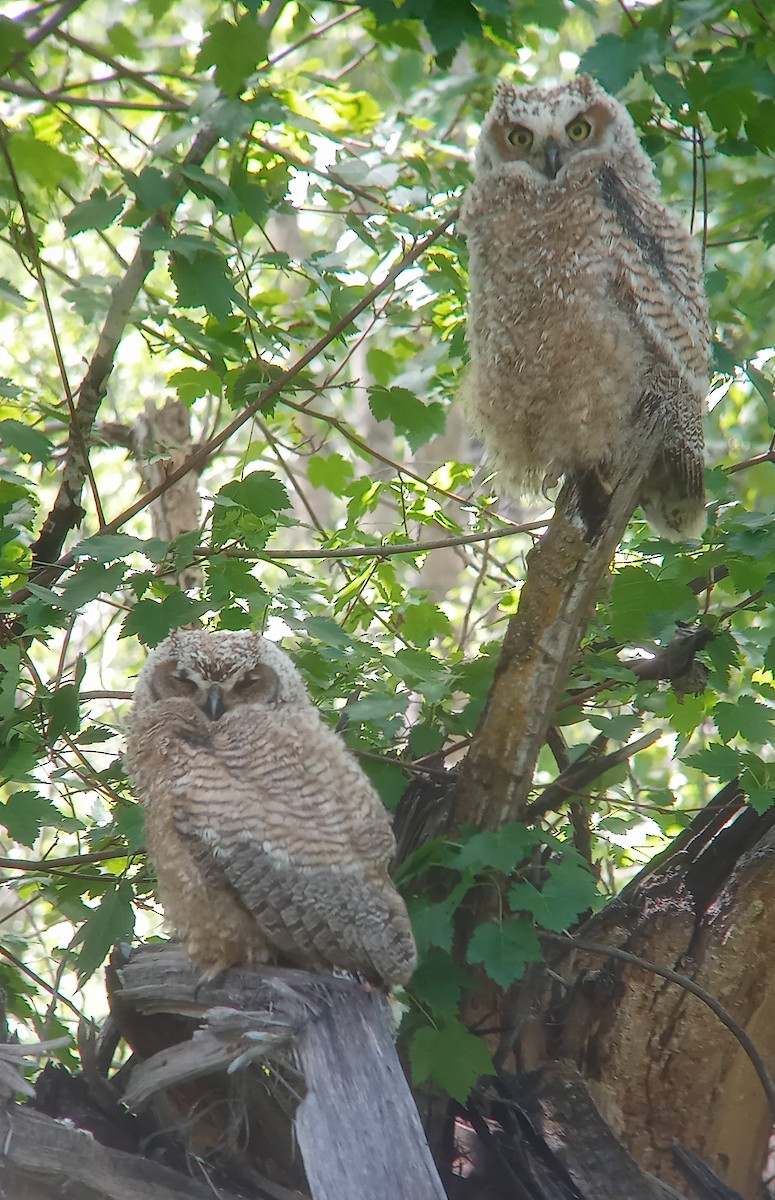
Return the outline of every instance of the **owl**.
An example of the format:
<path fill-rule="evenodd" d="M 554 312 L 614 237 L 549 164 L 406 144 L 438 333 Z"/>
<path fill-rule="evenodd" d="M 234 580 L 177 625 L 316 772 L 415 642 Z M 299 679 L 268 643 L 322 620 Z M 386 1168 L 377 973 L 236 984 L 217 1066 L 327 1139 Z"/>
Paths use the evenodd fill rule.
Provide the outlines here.
<path fill-rule="evenodd" d="M 463 398 L 473 427 L 481 437 L 507 491 L 515 495 L 533 495 L 563 475 L 575 478 L 581 496 L 594 496 L 621 447 L 638 434 L 639 414 L 657 411 L 660 449 L 643 482 L 640 501 L 652 528 L 670 540 L 699 536 L 705 527 L 702 414 L 709 383 L 709 333 L 699 251 L 679 216 L 661 202 L 653 164 L 644 152 L 627 111 L 588 76 L 554 87 L 515 87 L 501 81 L 482 129 L 475 160 L 475 179 L 464 197 L 460 221 L 470 250 L 469 367 Z"/>
<path fill-rule="evenodd" d="M 406 909 L 387 872 L 396 847 L 386 810 L 353 756 L 319 715 L 297 670 L 282 649 L 256 633 L 178 630 L 151 652 L 139 675 L 131 711 L 125 762 L 129 777 L 144 804 L 147 851 L 157 876 L 160 900 L 191 961 L 211 978 L 230 965 L 274 961 L 311 970 L 346 969 L 386 985 L 406 983 L 416 965 L 415 945 Z"/>

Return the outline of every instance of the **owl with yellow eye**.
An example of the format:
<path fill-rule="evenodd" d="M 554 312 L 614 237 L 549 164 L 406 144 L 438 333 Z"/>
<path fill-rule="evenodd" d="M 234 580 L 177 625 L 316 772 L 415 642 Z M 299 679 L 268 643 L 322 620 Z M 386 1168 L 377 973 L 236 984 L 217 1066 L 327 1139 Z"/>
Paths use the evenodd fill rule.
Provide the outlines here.
<path fill-rule="evenodd" d="M 709 334 L 699 250 L 680 217 L 661 202 L 653 165 L 643 149 L 627 110 L 586 75 L 556 87 L 515 87 L 501 81 L 482 128 L 476 156 L 475 180 L 466 193 L 460 219 L 470 252 L 469 367 L 463 398 L 471 421 L 510 495 L 534 495 L 564 476 L 576 479 L 587 535 L 594 537 L 607 473 L 622 447 L 638 434 L 641 413 L 658 413 L 659 452 L 645 467 L 639 500 L 653 528 L 671 541 L 700 536 L 705 526 L 702 413 L 709 382 Z"/>

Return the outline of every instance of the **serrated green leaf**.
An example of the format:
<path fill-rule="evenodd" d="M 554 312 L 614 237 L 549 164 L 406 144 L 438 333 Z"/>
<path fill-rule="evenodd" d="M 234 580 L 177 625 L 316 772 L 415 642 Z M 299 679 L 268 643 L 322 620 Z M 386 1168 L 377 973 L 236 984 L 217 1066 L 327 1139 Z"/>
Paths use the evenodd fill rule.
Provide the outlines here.
<path fill-rule="evenodd" d="M 12 419 L 0 420 L 0 445 L 12 446 L 21 453 L 36 461 L 45 462 L 50 458 L 53 450 L 52 444 L 45 434 L 36 428 L 27 425 Z"/>
<path fill-rule="evenodd" d="M 62 732 L 77 732 L 80 723 L 79 704 L 79 688 L 73 684 L 61 684 L 45 698 L 45 707 L 49 717 L 48 739 L 52 745 Z"/>
<path fill-rule="evenodd" d="M 137 602 L 124 620 L 120 637 L 136 635 L 143 644 L 151 648 L 157 645 L 176 628 L 195 622 L 206 612 L 209 606 L 207 601 L 193 601 L 184 592 L 173 591 L 161 602 L 150 599 L 144 599 Z"/>
<path fill-rule="evenodd" d="M 106 892 L 94 913 L 80 929 L 77 940 L 81 947 L 78 956 L 78 976 L 81 984 L 92 975 L 104 960 L 115 943 L 131 937 L 134 929 L 133 891 L 128 881 L 123 880 Z"/>
<path fill-rule="evenodd" d="M 412 450 L 416 451 L 432 437 L 444 431 L 446 420 L 446 411 L 443 405 L 437 402 L 423 403 L 414 393 L 403 387 L 371 387 L 369 391 L 369 408 L 377 421 L 391 420 L 398 434 L 405 436 Z"/>
<path fill-rule="evenodd" d="M 349 634 L 334 621 L 329 618 L 321 616 L 310 616 L 303 623 L 303 627 L 310 636 L 322 642 L 326 645 L 340 649 L 348 649 L 352 647 L 353 641 Z"/>
<path fill-rule="evenodd" d="M 242 301 L 231 281 L 228 265 L 224 257 L 214 250 L 196 251 L 188 257 L 175 252 L 171 259 L 170 270 L 177 289 L 179 305 L 188 308 L 204 308 L 220 321 L 226 321 L 231 313 L 233 304 L 242 308 Z"/>
<path fill-rule="evenodd" d="M 6 279 L 0 277 L 0 298 L 15 307 L 23 310 L 27 308 L 29 302 L 25 296 L 11 283 Z M 19 389 L 8 390 L 6 386 L 9 381 L 3 378 L 0 394 L 14 398 L 19 395 Z"/>
<path fill-rule="evenodd" d="M 179 192 L 174 182 L 157 168 L 153 167 L 145 167 L 138 176 L 127 171 L 125 178 L 127 185 L 134 194 L 141 209 L 151 213 L 163 209 L 172 205 L 176 202 Z"/>
<path fill-rule="evenodd" d="M 39 186 L 48 191 L 58 190 L 64 180 L 77 181 L 80 171 L 79 165 L 75 158 L 47 142 L 26 133 L 15 132 L 9 143 L 9 151 L 16 171 L 20 174 L 32 177 Z"/>
<path fill-rule="evenodd" d="M 109 566 L 98 560 L 86 560 L 65 583 L 62 590 L 62 601 L 69 611 L 76 611 L 103 593 L 115 593 L 123 582 L 125 567 L 122 561 Z"/>
<path fill-rule="evenodd" d="M 426 1026 L 417 1031 L 410 1044 L 409 1053 L 414 1084 L 418 1085 L 428 1080 L 441 1088 L 460 1103 L 464 1103 L 482 1075 L 494 1074 L 494 1068 L 490 1054 L 482 1041 L 468 1030 L 460 1021 L 452 1019 L 437 1028 Z"/>
<path fill-rule="evenodd" d="M 353 477 L 354 471 L 352 463 L 339 454 L 335 453 L 326 456 L 314 455 L 307 460 L 307 472 L 309 481 L 312 486 L 318 488 L 324 488 L 336 496 L 340 496 L 344 494 Z"/>
<path fill-rule="evenodd" d="M 703 749 L 695 753 L 686 756 L 681 760 L 685 765 L 696 768 L 711 777 L 724 781 L 733 780 L 740 772 L 740 758 L 737 751 L 721 743 L 711 742 Z"/>
<path fill-rule="evenodd" d="M 652 636 L 661 630 L 662 626 L 680 619 L 690 619 L 696 616 L 697 603 L 695 597 L 685 583 L 669 579 L 657 579 L 641 567 L 628 566 L 621 569 L 614 575 L 609 602 L 612 635 L 619 641 L 629 644 L 644 636 Z"/>
<path fill-rule="evenodd" d="M 376 721 L 403 713 L 406 709 L 409 697 L 406 693 L 397 695 L 387 695 L 375 694 L 355 700 L 347 704 L 347 714 L 350 719 L 357 722 Z"/>
<path fill-rule="evenodd" d="M 370 760 L 365 760 L 360 764 L 377 792 L 386 808 L 391 812 L 395 810 L 406 788 L 407 778 L 405 773 L 400 766 L 387 762 L 377 762 Z"/>
<path fill-rule="evenodd" d="M 771 742 L 775 736 L 773 721 L 775 717 L 775 709 L 758 701 L 751 696 L 739 696 L 735 703 L 721 702 L 716 705 L 713 711 L 713 718 L 721 738 L 726 742 L 738 735 L 757 745 Z"/>
<path fill-rule="evenodd" d="M 0 822 L 14 841 L 29 848 L 33 848 L 42 826 L 55 826 L 58 815 L 55 811 L 51 802 L 35 791 L 15 791 L 4 804 L 0 805 Z"/>
<path fill-rule="evenodd" d="M 542 928 L 558 932 L 566 931 L 584 912 L 595 907 L 599 898 L 595 878 L 592 873 L 583 863 L 564 858 L 548 864 L 549 875 L 540 891 L 527 881 L 517 882 L 509 891 L 509 904 L 513 911 L 526 911 L 531 913 Z"/>
<path fill-rule="evenodd" d="M 78 558 L 90 558 L 102 562 L 122 559 L 132 553 L 141 553 L 157 564 L 164 559 L 167 551 L 167 545 L 162 539 L 142 539 L 121 533 L 104 534 L 94 535 L 80 542 L 74 549 L 73 553 Z"/>
<path fill-rule="evenodd" d="M 222 389 L 222 381 L 219 375 L 212 369 L 201 369 L 193 367 L 184 367 L 170 375 L 169 383 L 175 390 L 182 402 L 189 406 L 196 400 L 206 395 L 220 396 Z"/>
<path fill-rule="evenodd" d="M 469 869 L 474 871 L 493 870 L 509 873 L 521 862 L 542 839 L 539 832 L 519 823 L 509 823 L 497 831 L 484 831 L 473 835 L 462 847 L 458 860 L 459 869 Z"/>
<path fill-rule="evenodd" d="M 4 73 L 8 71 L 10 64 L 16 60 L 15 75 L 19 72 L 25 62 L 32 47 L 28 45 L 21 23 L 4 16 L 0 16 L 0 72 Z"/>
<path fill-rule="evenodd" d="M 430 1011 L 439 1019 L 456 1017 L 460 998 L 464 989 L 472 989 L 475 985 L 474 976 L 454 962 L 450 955 L 437 948 L 432 948 L 426 953 L 412 977 L 411 992 L 413 997 L 426 1011 Z"/>
<path fill-rule="evenodd" d="M 275 475 L 268 471 L 256 471 L 246 475 L 240 480 L 233 481 L 221 488 L 216 497 L 216 503 L 223 498 L 258 517 L 263 517 L 289 509 L 291 505 L 286 488 Z"/>
<path fill-rule="evenodd" d="M 501 987 L 506 988 L 522 977 L 528 964 L 543 961 L 543 952 L 534 926 L 527 919 L 511 918 L 500 922 L 492 921 L 484 922 L 475 929 L 468 946 L 467 960 L 472 963 L 481 963 L 489 977 Z"/>
<path fill-rule="evenodd" d="M 198 69 L 215 68 L 215 81 L 227 96 L 237 96 L 242 90 L 246 80 L 266 56 L 268 33 L 257 21 L 254 15 L 246 14 L 236 24 L 224 19 L 216 20 L 210 28 L 197 56 L 196 65 Z"/>
<path fill-rule="evenodd" d="M 596 77 L 609 92 L 616 93 L 624 87 L 638 70 L 647 65 L 662 66 L 664 52 L 663 41 L 655 29 L 639 26 L 623 37 L 608 33 L 603 34 L 582 56 L 578 69 Z"/>
<path fill-rule="evenodd" d="M 122 212 L 125 204 L 125 199 L 121 196 L 108 197 L 103 188 L 96 188 L 90 195 L 89 199 L 76 204 L 72 210 L 63 217 L 66 234 L 71 237 L 84 230 L 102 230 L 110 226 Z"/>

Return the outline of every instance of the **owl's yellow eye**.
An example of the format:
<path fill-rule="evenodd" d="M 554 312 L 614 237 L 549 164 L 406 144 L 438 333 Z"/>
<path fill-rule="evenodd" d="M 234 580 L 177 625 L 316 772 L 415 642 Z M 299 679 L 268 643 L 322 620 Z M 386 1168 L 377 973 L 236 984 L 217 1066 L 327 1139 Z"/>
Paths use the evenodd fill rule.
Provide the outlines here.
<path fill-rule="evenodd" d="M 507 138 L 510 144 L 521 149 L 527 149 L 533 144 L 533 133 L 527 128 L 520 126 L 516 126 L 508 133 Z"/>
<path fill-rule="evenodd" d="M 582 119 L 578 119 L 573 121 L 566 127 L 566 131 L 571 141 L 576 142 L 580 142 L 586 140 L 592 131 L 592 125 L 587 121 Z"/>

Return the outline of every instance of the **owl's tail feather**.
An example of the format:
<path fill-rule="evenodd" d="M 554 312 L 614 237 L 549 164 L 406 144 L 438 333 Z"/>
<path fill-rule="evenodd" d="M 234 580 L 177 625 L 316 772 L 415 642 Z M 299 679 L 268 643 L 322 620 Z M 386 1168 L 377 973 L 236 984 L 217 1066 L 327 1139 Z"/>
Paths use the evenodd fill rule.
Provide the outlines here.
<path fill-rule="evenodd" d="M 701 537 L 707 523 L 703 474 L 703 462 L 701 456 L 664 448 L 644 481 L 640 497 L 640 502 L 649 523 L 657 534 L 672 542 Z"/>

